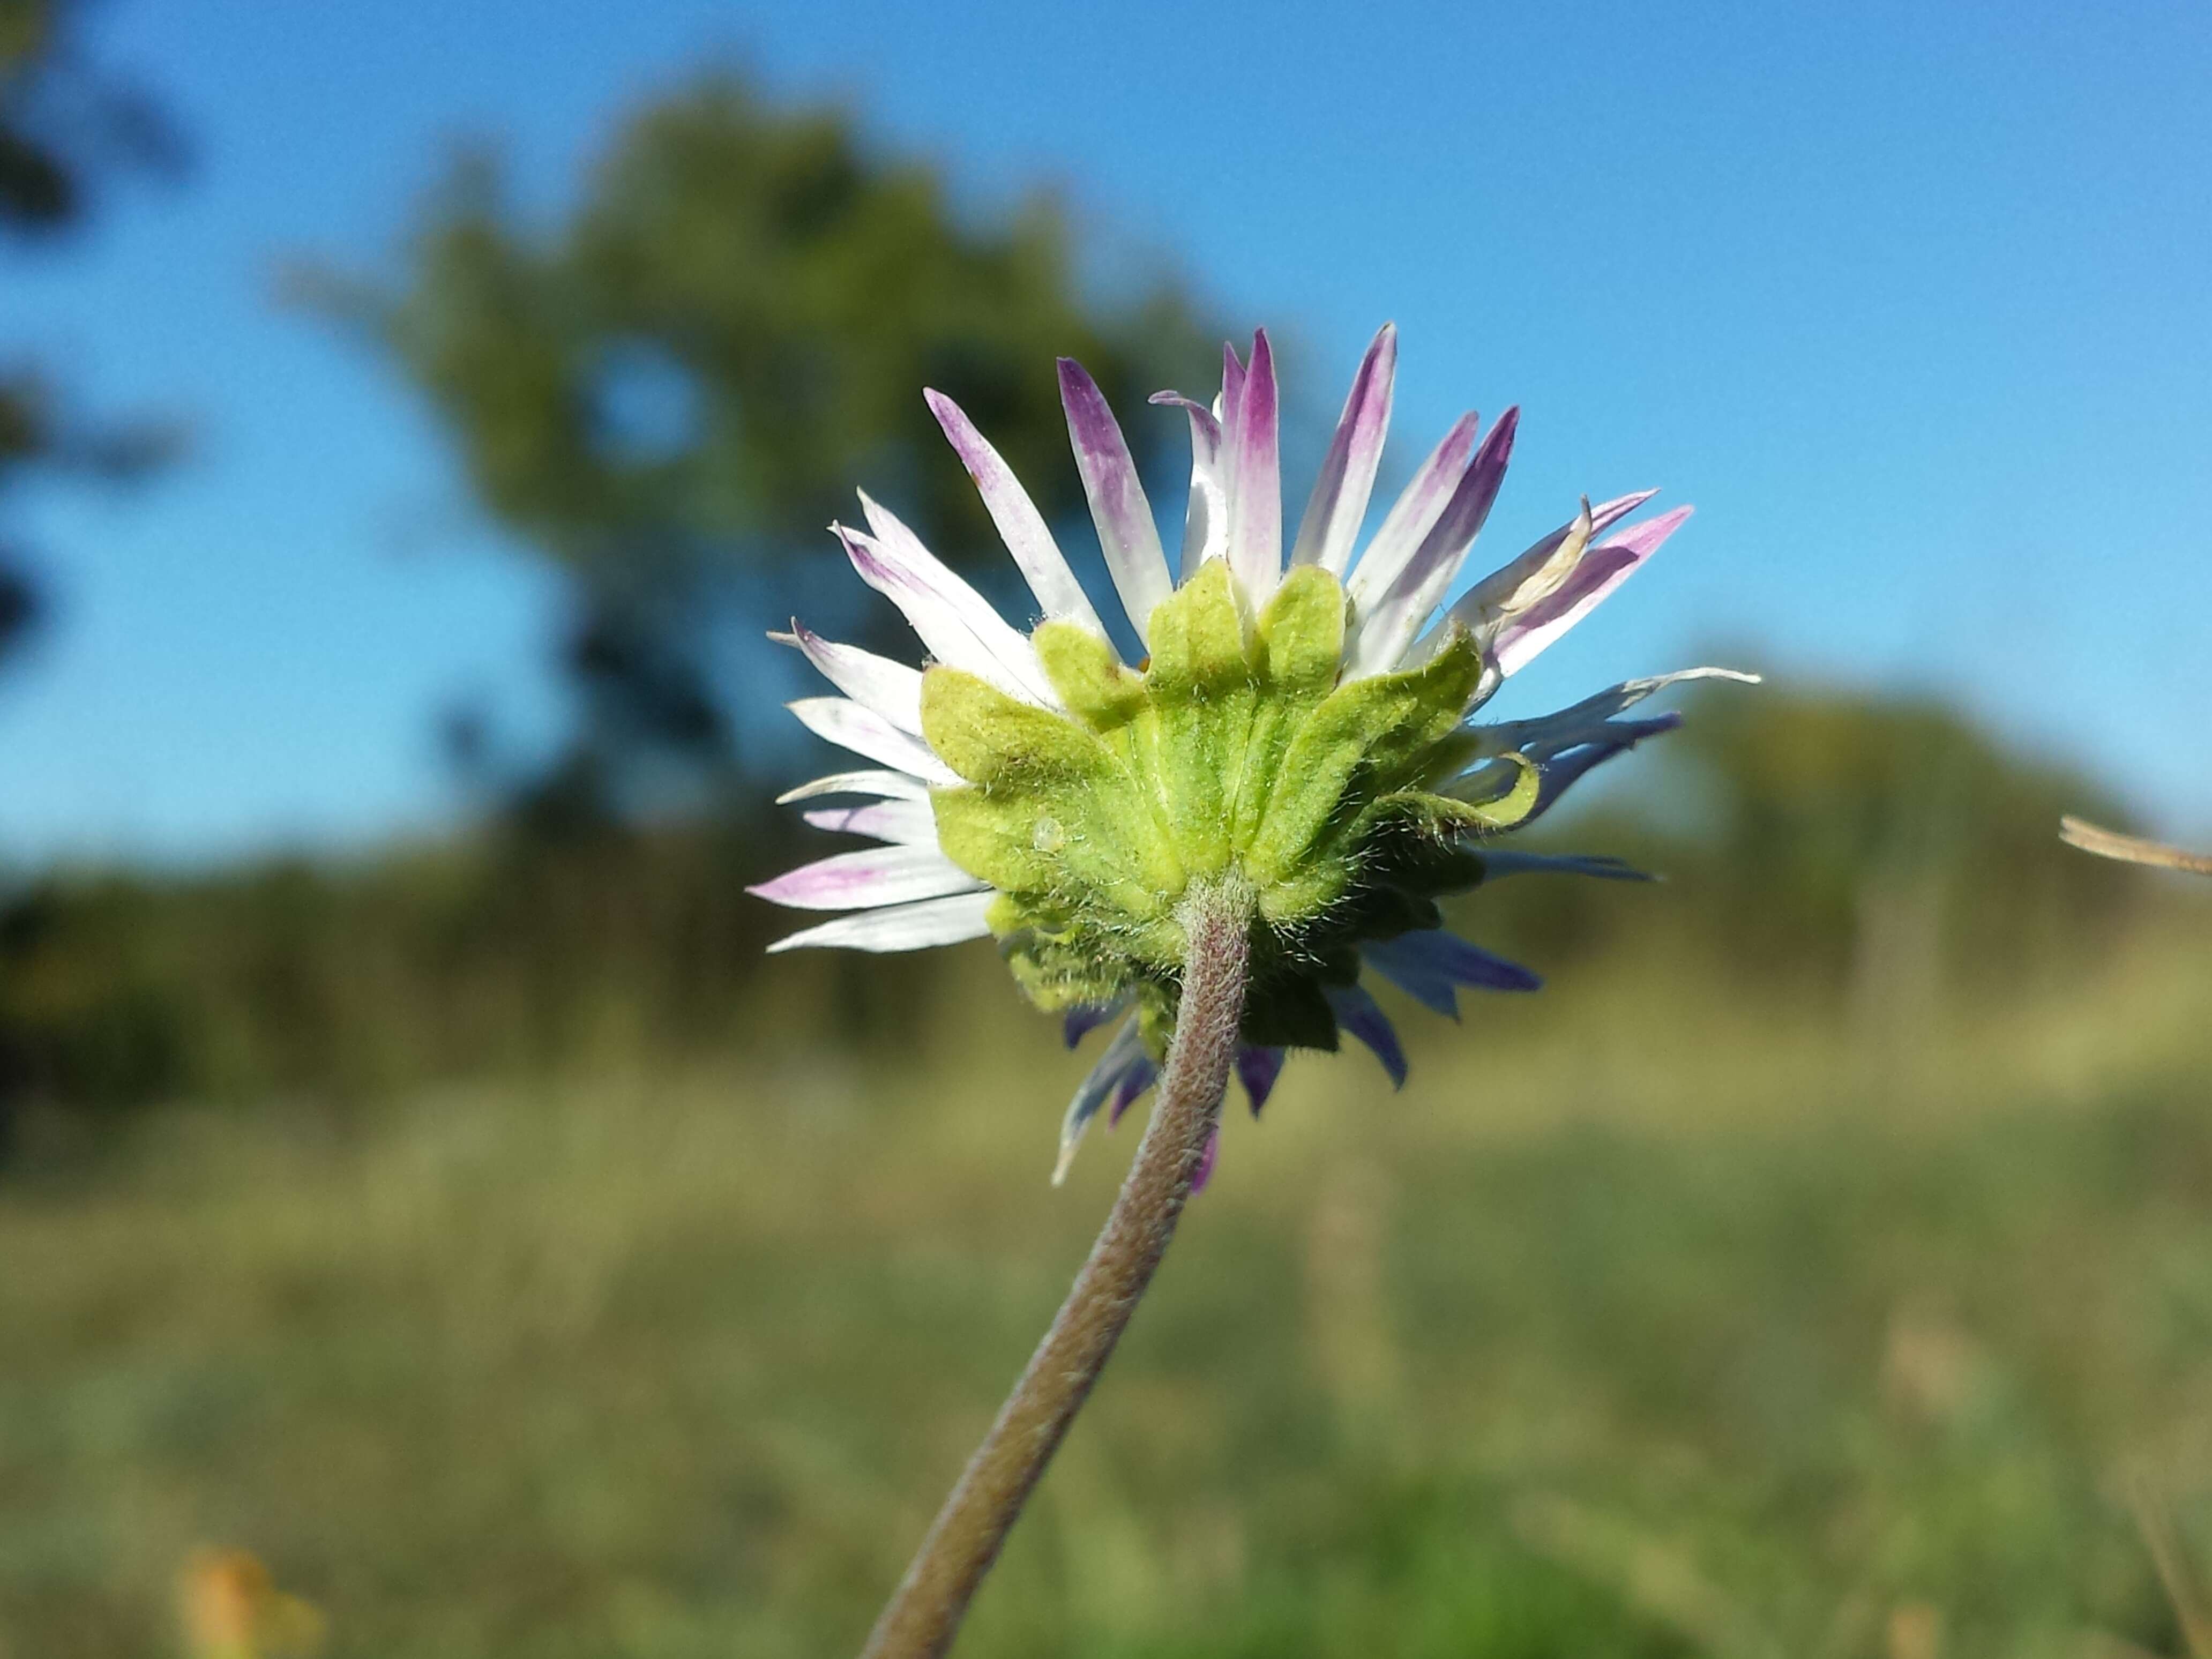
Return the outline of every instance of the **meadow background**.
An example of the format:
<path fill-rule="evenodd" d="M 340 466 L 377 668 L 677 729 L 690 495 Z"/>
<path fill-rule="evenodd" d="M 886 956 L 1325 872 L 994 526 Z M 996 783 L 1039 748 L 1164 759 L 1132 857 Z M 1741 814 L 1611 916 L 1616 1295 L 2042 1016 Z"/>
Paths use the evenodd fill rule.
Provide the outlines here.
<path fill-rule="evenodd" d="M 1048 359 L 1081 355 L 1126 411 L 1155 385 L 1203 386 L 1215 339 L 1269 321 L 1291 365 L 1291 477 L 1317 455 L 1348 362 L 1384 313 L 1407 331 L 1401 446 L 1425 446 L 1460 396 L 1519 394 L 1540 439 L 1506 491 L 1532 534 L 1601 470 L 1670 468 L 1704 512 L 1507 712 L 1716 655 L 1771 677 L 1683 698 L 1686 720 L 1531 836 L 1658 872 L 1642 885 L 1517 877 L 1461 902 L 1462 931 L 1546 975 L 1540 995 L 1470 1000 L 1456 1027 L 1401 1006 L 1413 1077 L 1398 1093 L 1364 1052 L 1300 1059 L 1259 1122 L 1238 1114 L 1152 1297 L 978 1603 L 961 1653 L 1099 1659 L 2201 1655 L 2212 1557 L 2212 892 L 2060 846 L 2062 811 L 2212 843 L 2200 679 L 2212 578 L 2190 544 L 2212 421 L 2205 113 L 2170 91 L 2212 63 L 2202 12 L 1873 14 L 1849 32 L 1729 12 L 1435 20 L 1403 8 L 1352 33 L 1328 14 L 1084 21 L 873 7 L 835 24 L 661 3 L 617 30 L 586 9 L 365 8 L 344 19 L 0 0 L 0 1659 L 192 1656 L 178 1584 L 211 1549 L 249 1551 L 314 1613 L 332 1659 L 805 1656 L 852 1650 L 1088 1248 L 1135 1137 L 1094 1136 L 1063 1189 L 1047 1184 L 1060 1109 L 1082 1071 L 981 944 L 922 958 L 761 955 L 789 923 L 742 890 L 828 842 L 764 805 L 817 762 L 775 706 L 805 688 L 758 636 L 786 616 L 902 650 L 817 531 L 864 483 L 1002 597 L 1003 564 L 915 393 L 936 383 L 966 403 L 1082 544 Z M 1559 110 L 1560 68 L 1635 48 L 1649 74 Z M 1180 437 L 1139 437 L 1163 520 L 1180 520 Z"/>

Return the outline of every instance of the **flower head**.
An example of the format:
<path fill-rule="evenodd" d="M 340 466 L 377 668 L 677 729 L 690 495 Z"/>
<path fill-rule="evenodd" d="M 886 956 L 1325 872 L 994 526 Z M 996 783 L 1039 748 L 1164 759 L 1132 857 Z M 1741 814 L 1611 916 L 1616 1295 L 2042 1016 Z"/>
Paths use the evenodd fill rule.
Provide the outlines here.
<path fill-rule="evenodd" d="M 786 906 L 854 912 L 776 944 L 906 951 L 992 934 L 1030 999 L 1064 1017 L 1071 1046 L 1096 1024 L 1121 1023 L 1066 1114 L 1062 1163 L 1094 1115 L 1118 1113 L 1150 1085 L 1173 1024 L 1186 945 L 1179 904 L 1194 883 L 1241 884 L 1255 919 L 1240 1072 L 1256 1113 L 1291 1047 L 1331 1049 L 1350 1031 L 1401 1082 L 1405 1064 L 1392 1024 L 1359 982 L 1366 969 L 1455 1018 L 1459 988 L 1535 989 L 1535 975 L 1443 930 L 1438 898 L 1529 869 L 1632 878 L 1616 861 L 1501 852 L 1492 838 L 1542 815 L 1577 778 L 1677 720 L 1620 718 L 1657 689 L 1712 669 L 1626 683 L 1545 719 L 1486 725 L 1472 718 L 1503 683 L 1623 582 L 1690 514 L 1686 507 L 1619 527 L 1654 491 L 1592 505 L 1445 605 L 1502 484 L 1519 416 L 1510 409 L 1485 432 L 1465 415 L 1423 462 L 1355 561 L 1389 413 L 1397 341 L 1385 325 L 1364 356 L 1285 561 L 1279 463 L 1277 379 L 1264 331 L 1245 360 L 1226 352 L 1222 392 L 1210 404 L 1162 392 L 1188 416 L 1194 459 L 1178 578 L 1170 568 L 1121 426 L 1086 373 L 1063 359 L 1059 376 L 1077 464 L 1117 596 L 1147 656 L 1126 664 L 1038 510 L 991 445 L 949 398 L 925 394 L 1033 592 L 1042 619 L 1025 635 L 930 553 L 903 523 L 863 493 L 866 531 L 833 526 L 859 575 L 901 608 L 933 660 L 922 670 L 819 638 L 795 623 L 786 639 L 843 694 L 792 704 L 805 725 L 879 765 L 818 780 L 783 798 L 868 797 L 869 805 L 809 809 L 808 822 L 884 843 L 818 860 L 753 890 Z"/>

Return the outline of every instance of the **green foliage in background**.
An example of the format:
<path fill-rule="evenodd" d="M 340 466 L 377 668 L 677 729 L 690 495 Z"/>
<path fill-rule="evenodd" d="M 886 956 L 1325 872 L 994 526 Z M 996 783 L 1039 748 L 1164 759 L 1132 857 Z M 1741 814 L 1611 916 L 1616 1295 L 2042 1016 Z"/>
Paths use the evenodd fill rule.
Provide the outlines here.
<path fill-rule="evenodd" d="M 565 575 L 574 603 L 562 660 L 583 694 L 583 732 L 568 761 L 573 781 L 620 784 L 637 745 L 725 757 L 732 734 L 726 696 L 715 680 L 716 629 L 779 626 L 837 549 L 823 527 L 852 511 L 856 483 L 889 501 L 955 565 L 1004 567 L 994 532 L 920 397 L 933 386 L 964 406 L 1055 519 L 1081 504 L 1051 368 L 1055 355 L 1079 356 L 1120 407 L 1210 367 L 1213 349 L 1171 283 L 1102 303 L 1066 212 L 1039 197 L 1003 221 L 964 210 L 932 164 L 878 153 L 841 108 L 779 106 L 740 80 L 722 76 L 662 98 L 635 114 L 589 173 L 572 211 L 549 228 L 514 209 L 489 159 L 465 158 L 428 204 L 395 287 L 315 277 L 308 290 L 328 312 L 358 325 L 442 416 L 483 505 Z M 1179 425 L 1136 429 L 1140 463 L 1182 464 Z"/>
<path fill-rule="evenodd" d="M 118 173 L 152 171 L 173 174 L 181 164 L 182 146 L 173 126 L 143 91 L 108 76 L 88 61 L 79 36 L 84 6 L 77 0 L 0 0 L 0 240 L 22 247 L 50 243 L 82 223 L 97 202 L 97 187 Z M 0 343 L 0 504 L 25 476 L 39 471 L 133 476 L 163 460 L 176 446 L 177 432 L 168 423 L 92 424 L 77 414 L 52 377 L 10 342 Z M 0 533 L 0 660 L 23 639 L 39 610 L 40 592 L 25 552 Z"/>
<path fill-rule="evenodd" d="M 2166 1483 L 2198 1549 L 2212 1543 L 2212 1121 L 2205 1115 L 2212 933 L 2197 926 L 1984 1021 L 1946 1017 L 1906 1075 L 1878 1030 L 1861 1051 L 1824 1004 L 1790 1005 L 1685 966 L 1664 939 L 1561 977 L 1541 997 L 1471 1000 L 1464 1029 L 1416 1025 L 1413 1080 L 1395 1097 L 1368 1056 L 1301 1057 L 1258 1124 L 1233 1115 L 1216 1176 L 975 1610 L 961 1659 L 2078 1659 L 2180 1651 L 2126 1495 L 2142 1469 Z M 414 1097 L 364 1117 L 283 1103 L 148 1117 L 101 1161 L 38 1160 L 0 1193 L 0 1633 L 22 1659 L 100 1659 L 170 1652 L 172 1576 L 204 1547 L 250 1548 L 328 1618 L 331 1659 L 804 1659 L 851 1651 L 1080 1260 L 1132 1142 L 1127 1121 L 1065 1189 L 1048 1185 L 1059 1101 L 1080 1072 L 979 945 L 936 960 L 896 1049 L 856 1048 L 777 1008 L 739 1053 L 700 1066 L 655 1060 Z"/>

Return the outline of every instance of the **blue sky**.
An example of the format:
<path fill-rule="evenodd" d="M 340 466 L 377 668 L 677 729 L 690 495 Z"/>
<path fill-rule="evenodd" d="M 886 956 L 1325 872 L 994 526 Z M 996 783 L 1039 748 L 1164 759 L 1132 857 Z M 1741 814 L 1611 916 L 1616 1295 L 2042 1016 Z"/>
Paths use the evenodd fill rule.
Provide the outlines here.
<path fill-rule="evenodd" d="M 425 412 L 372 357 L 271 301 L 277 263 L 300 252 L 365 264 L 386 259 L 454 137 L 496 136 L 533 204 L 552 210 L 623 111 L 704 62 L 742 63 L 789 94 L 851 98 L 879 142 L 937 157 L 979 208 L 1052 184 L 1127 261 L 1171 264 L 1224 316 L 1295 335 L 1331 410 L 1364 341 L 1386 316 L 1403 331 L 1398 441 L 1418 452 L 1464 406 L 1524 405 L 1522 440 L 1492 536 L 1507 551 L 1591 495 L 1656 484 L 1701 512 L 1657 562 L 1507 693 L 1521 713 L 1618 678 L 1733 652 L 1795 673 L 1947 692 L 2015 739 L 2091 767 L 2169 832 L 2212 830 L 2212 562 L 2199 544 L 2212 443 L 2212 6 L 2189 3 L 1571 6 L 847 4 L 252 3 L 115 2 L 100 15 L 105 53 L 165 91 L 198 143 L 198 177 L 174 195 L 126 189 L 97 231 L 62 254 L 1 267 L 0 347 L 33 342 L 100 404 L 187 409 L 203 437 L 188 466 L 131 498 L 42 495 L 27 511 L 61 606 L 43 649 L 0 686 L 0 852 L 23 860 L 131 856 L 196 861 L 285 845 L 352 846 L 459 812 L 430 731 L 455 696 L 489 696 L 520 731 L 550 731 L 561 705 L 541 661 L 558 593 L 478 520 Z"/>

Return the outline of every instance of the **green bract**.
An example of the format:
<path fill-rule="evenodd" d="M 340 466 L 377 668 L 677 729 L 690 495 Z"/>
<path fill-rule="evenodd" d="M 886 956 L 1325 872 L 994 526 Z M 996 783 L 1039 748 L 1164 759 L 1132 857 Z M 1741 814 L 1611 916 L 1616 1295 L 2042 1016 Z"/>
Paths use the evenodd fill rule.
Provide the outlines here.
<path fill-rule="evenodd" d="M 1423 665 L 1339 684 L 1347 606 L 1339 580 L 1315 565 L 1292 569 L 1255 620 L 1226 563 L 1213 559 L 1152 612 L 1147 630 L 1152 655 L 1140 673 L 1122 666 L 1105 641 L 1079 623 L 1050 620 L 1036 630 L 1033 645 L 1066 714 L 1020 702 L 972 674 L 940 665 L 927 668 L 921 690 L 923 736 L 964 783 L 932 790 L 938 841 L 952 863 L 998 890 L 989 923 L 1026 992 L 1044 1009 L 1114 1002 L 1132 993 L 1152 1030 L 1170 1021 L 1186 945 L 1176 908 L 1192 882 L 1243 882 L 1255 908 L 1255 981 L 1243 1037 L 1253 1044 L 1335 1047 L 1335 1029 L 1323 988 L 1356 981 L 1358 942 L 1439 925 L 1433 896 L 1479 880 L 1480 861 L 1460 844 L 1468 830 L 1510 827 L 1535 805 L 1534 769 L 1509 757 L 1498 799 L 1474 804 L 1432 792 L 1468 758 L 1456 734 L 1483 677 L 1479 647 L 1455 628 Z"/>

